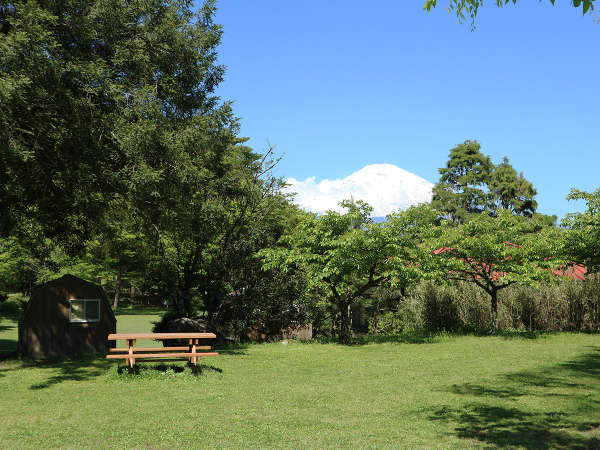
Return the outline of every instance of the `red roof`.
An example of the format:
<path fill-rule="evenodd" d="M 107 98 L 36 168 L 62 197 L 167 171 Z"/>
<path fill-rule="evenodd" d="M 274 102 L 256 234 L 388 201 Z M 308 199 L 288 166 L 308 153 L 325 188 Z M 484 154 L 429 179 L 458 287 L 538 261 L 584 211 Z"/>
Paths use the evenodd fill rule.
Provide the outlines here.
<path fill-rule="evenodd" d="M 586 280 L 587 271 L 585 267 L 579 264 L 577 264 L 567 268 L 566 270 L 554 270 L 554 274 L 567 277 L 574 280 Z"/>
<path fill-rule="evenodd" d="M 587 269 L 583 265 L 577 264 L 568 267 L 564 270 L 557 269 L 552 272 L 556 275 L 563 276 L 575 280 L 585 280 L 587 275 Z M 446 247 L 442 247 L 433 251 L 434 254 L 437 255 L 453 249 Z M 506 244 L 517 247 L 521 247 L 519 245 L 509 242 L 506 243 Z M 497 278 L 499 274 L 495 272 L 494 274 L 494 278 Z"/>

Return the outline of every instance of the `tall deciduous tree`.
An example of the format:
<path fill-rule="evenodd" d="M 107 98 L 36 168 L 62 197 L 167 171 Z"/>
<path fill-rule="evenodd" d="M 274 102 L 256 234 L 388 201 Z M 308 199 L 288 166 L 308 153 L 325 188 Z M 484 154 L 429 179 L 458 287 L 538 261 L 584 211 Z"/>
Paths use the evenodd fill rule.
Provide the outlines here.
<path fill-rule="evenodd" d="M 88 243 L 88 253 L 92 255 L 96 264 L 101 264 L 106 272 L 111 273 L 114 280 L 114 291 L 113 308 L 117 308 L 119 304 L 123 282 L 127 280 L 131 286 L 133 278 L 138 278 L 144 271 L 144 267 L 148 264 L 154 253 L 153 248 L 149 246 L 142 230 L 142 226 L 134 209 L 122 196 L 116 195 L 109 200 L 109 210 L 106 217 L 102 219 L 102 226 Z"/>
<path fill-rule="evenodd" d="M 567 234 L 567 253 L 575 261 L 584 265 L 591 272 L 596 272 L 600 271 L 600 189 L 597 189 L 593 192 L 586 192 L 573 189 L 567 198 L 570 200 L 585 200 L 588 209 L 582 213 L 576 213 L 568 214 L 563 222 L 563 226 L 568 227 L 569 231 Z"/>
<path fill-rule="evenodd" d="M 513 215 L 507 211 L 502 211 L 497 218 L 482 214 L 472 217 L 467 223 L 460 225 L 445 223 L 438 231 L 442 234 L 428 244 L 436 256 L 438 265 L 437 270 L 438 278 L 442 280 L 460 280 L 474 283 L 480 287 L 490 296 L 491 308 L 491 332 L 495 333 L 497 329 L 498 307 L 498 292 L 514 283 L 533 284 L 541 280 L 550 280 L 553 276 L 553 270 L 566 262 L 562 259 L 563 249 L 562 232 L 554 227 L 549 227 L 537 220 Z"/>
<path fill-rule="evenodd" d="M 106 214 L 106 196 L 115 192 L 125 193 L 143 177 L 158 179 L 166 175 L 166 164 L 187 165 L 185 155 L 175 153 L 176 136 L 204 121 L 202 130 L 216 136 L 230 111 L 228 106 L 220 106 L 213 93 L 225 70 L 216 63 L 216 48 L 221 38 L 221 28 L 212 22 L 215 2 L 207 1 L 196 14 L 189 0 L 138 0 L 124 3 L 114 0 L 95 2 L 72 0 L 30 2 L 10 0 L 0 7 L 1 30 L 0 37 L 0 179 L 9 181 L 0 185 L 0 233 L 6 235 L 25 217 L 33 218 L 42 225 L 46 235 L 85 237 Z"/>
<path fill-rule="evenodd" d="M 279 268 L 285 270 L 296 267 L 305 272 L 309 286 L 327 293 L 327 299 L 337 310 L 341 318 L 338 330 L 339 342 L 347 342 L 350 337 L 350 309 L 358 300 L 383 283 L 405 283 L 418 279 L 422 269 L 418 264 L 412 264 L 415 260 L 415 254 L 421 250 L 417 245 L 420 241 L 416 236 L 420 231 L 419 214 L 414 214 L 414 208 L 405 213 L 400 213 L 384 224 L 373 223 L 370 217 L 372 209 L 362 201 L 354 202 L 346 201 L 340 204 L 348 210 L 343 214 L 331 211 L 321 216 L 310 215 L 291 232 L 281 238 L 279 247 L 262 252 L 266 268 Z"/>
<path fill-rule="evenodd" d="M 213 119 L 207 125 L 203 117 L 196 125 L 172 137 L 176 147 L 181 149 L 185 164 L 177 157 L 169 164 L 163 164 L 151 169 L 157 177 L 146 177 L 133 188 L 142 219 L 153 232 L 153 238 L 161 253 L 166 272 L 170 273 L 174 282 L 172 298 L 180 311 L 189 316 L 199 309 L 206 311 L 211 321 L 228 293 L 245 287 L 245 282 L 234 276 L 235 269 L 254 253 L 270 242 L 261 232 L 269 226 L 275 212 L 285 200 L 279 192 L 281 181 L 268 175 L 269 162 L 240 143 L 244 141 L 236 136 L 237 123 L 228 111 L 220 120 L 227 119 L 217 132 L 210 132 L 216 128 Z M 153 208 L 144 208 L 146 202 Z"/>
<path fill-rule="evenodd" d="M 236 265 L 268 242 L 257 230 L 268 228 L 273 209 L 281 207 L 280 182 L 268 175 L 269 164 L 264 157 L 243 145 L 245 139 L 238 136 L 240 126 L 229 103 L 223 103 L 213 93 L 223 77 L 224 68 L 217 64 L 217 49 L 222 35 L 221 27 L 213 22 L 215 1 L 208 0 L 195 12 L 191 0 L 151 0 L 86 2 L 82 0 L 41 1 L 37 2 L 12 1 L 0 12 L 3 21 L 0 47 L 0 178 L 11 181 L 0 185 L 0 219 L 3 233 L 11 232 L 24 216 L 33 218 L 48 236 L 96 236 L 92 229 L 109 236 L 107 250 L 116 267 L 127 262 L 132 237 L 128 226 L 121 227 L 111 219 L 110 210 L 133 214 L 139 231 L 160 256 L 160 263 L 153 262 L 154 275 L 164 274 L 159 283 L 185 314 L 203 307 L 212 317 L 228 291 L 239 289 Z"/>

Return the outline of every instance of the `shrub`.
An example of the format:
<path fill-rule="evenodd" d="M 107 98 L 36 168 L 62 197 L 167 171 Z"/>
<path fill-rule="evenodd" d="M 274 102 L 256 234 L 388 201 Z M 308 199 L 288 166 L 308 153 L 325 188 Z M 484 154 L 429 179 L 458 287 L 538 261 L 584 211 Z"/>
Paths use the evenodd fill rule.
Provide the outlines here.
<path fill-rule="evenodd" d="M 455 292 L 451 289 L 445 286 L 437 287 L 431 283 L 425 283 L 423 289 L 418 292 L 421 296 L 423 304 L 423 321 L 427 329 L 434 331 L 450 331 L 457 330 L 461 324 L 461 320 L 457 305 Z"/>
<path fill-rule="evenodd" d="M 24 294 L 18 293 L 13 294 L 8 294 L 5 300 L 0 303 L 0 315 L 12 318 L 16 320 L 20 319 L 28 299 Z"/>
<path fill-rule="evenodd" d="M 537 287 L 531 287 L 515 285 L 500 291 L 498 325 L 499 329 L 539 331 L 570 331 L 593 332 L 600 331 L 600 278 L 591 278 L 584 281 L 578 281 L 563 279 L 554 284 L 541 284 Z M 489 326 L 491 315 L 489 296 L 478 287 L 470 283 L 460 282 L 450 286 L 437 285 L 432 282 L 424 282 L 413 288 L 397 309 L 378 316 L 377 328 L 371 324 L 369 331 L 373 333 L 391 334 L 420 328 L 428 331 L 487 330 Z"/>
<path fill-rule="evenodd" d="M 385 334 L 394 335 L 422 329 L 423 325 L 420 311 L 417 304 L 413 298 L 407 298 L 400 306 L 397 311 L 389 311 L 371 318 L 369 322 L 369 332 L 372 334 Z"/>

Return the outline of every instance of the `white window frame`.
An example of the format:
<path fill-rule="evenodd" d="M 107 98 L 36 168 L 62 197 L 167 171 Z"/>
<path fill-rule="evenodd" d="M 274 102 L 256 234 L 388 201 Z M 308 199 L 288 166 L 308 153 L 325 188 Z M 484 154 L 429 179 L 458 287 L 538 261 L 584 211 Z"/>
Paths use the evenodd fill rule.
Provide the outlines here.
<path fill-rule="evenodd" d="M 69 299 L 69 319 L 71 323 L 92 323 L 101 321 L 101 304 L 100 299 Z M 83 316 L 87 318 L 87 306 L 89 302 L 97 302 L 98 306 L 98 318 L 93 320 L 83 319 L 73 319 L 72 314 L 72 305 L 73 301 L 83 302 L 84 307 L 83 312 Z"/>

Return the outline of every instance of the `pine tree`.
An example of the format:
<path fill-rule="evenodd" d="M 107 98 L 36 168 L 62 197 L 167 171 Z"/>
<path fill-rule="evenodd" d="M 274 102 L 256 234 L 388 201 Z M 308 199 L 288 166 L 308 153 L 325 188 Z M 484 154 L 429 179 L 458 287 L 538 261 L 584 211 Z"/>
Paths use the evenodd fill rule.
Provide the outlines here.
<path fill-rule="evenodd" d="M 537 203 L 534 198 L 537 193 L 531 182 L 525 179 L 522 172 L 518 174 L 509 162 L 508 158 L 504 157 L 503 162 L 497 166 L 493 172 L 490 180 L 489 187 L 494 203 L 494 207 L 498 210 L 509 210 L 514 214 L 532 217 L 535 213 L 537 208 Z"/>
<path fill-rule="evenodd" d="M 489 209 L 492 201 L 488 186 L 493 172 L 494 166 L 489 157 L 484 155 L 480 151 L 481 145 L 476 141 L 467 140 L 450 150 L 449 159 L 445 168 L 440 168 L 441 179 L 434 187 L 432 205 L 454 222 L 462 223 L 468 214 L 481 212 Z"/>

